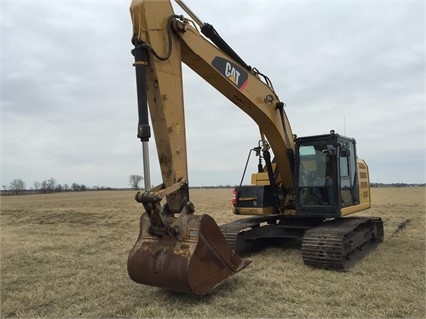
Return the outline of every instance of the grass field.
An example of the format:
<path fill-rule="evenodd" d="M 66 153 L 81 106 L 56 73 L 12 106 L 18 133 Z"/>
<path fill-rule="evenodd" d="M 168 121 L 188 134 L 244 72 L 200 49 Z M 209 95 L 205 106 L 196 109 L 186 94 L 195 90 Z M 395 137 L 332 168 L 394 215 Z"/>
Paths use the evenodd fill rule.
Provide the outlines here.
<path fill-rule="evenodd" d="M 248 268 L 229 279 L 212 294 L 201 298 L 136 284 L 128 278 L 126 266 L 128 253 L 137 237 L 141 206 L 133 200 L 134 192 L 91 192 L 1 197 L 1 317 L 64 317 L 69 318 L 110 317 L 178 317 L 182 318 L 223 317 L 271 318 L 275 317 L 342 318 L 425 318 L 425 188 L 388 188 L 372 189 L 373 207 L 362 215 L 383 217 L 385 229 L 385 242 L 347 273 L 313 269 L 303 264 L 299 244 L 294 242 L 285 245 L 271 247 L 247 257 L 253 261 Z M 237 218 L 230 213 L 231 189 L 190 190 L 197 214 L 208 213 L 220 224 Z"/>

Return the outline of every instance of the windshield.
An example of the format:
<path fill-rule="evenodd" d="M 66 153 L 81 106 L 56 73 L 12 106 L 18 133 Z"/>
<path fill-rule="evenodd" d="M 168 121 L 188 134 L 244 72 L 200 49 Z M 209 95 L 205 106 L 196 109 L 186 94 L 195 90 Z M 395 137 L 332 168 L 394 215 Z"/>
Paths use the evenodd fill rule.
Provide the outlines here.
<path fill-rule="evenodd" d="M 300 166 L 299 169 L 299 186 L 323 186 L 325 182 L 327 175 L 331 176 L 331 163 L 328 152 L 327 145 L 322 142 L 312 143 L 308 145 L 301 145 L 299 149 Z"/>

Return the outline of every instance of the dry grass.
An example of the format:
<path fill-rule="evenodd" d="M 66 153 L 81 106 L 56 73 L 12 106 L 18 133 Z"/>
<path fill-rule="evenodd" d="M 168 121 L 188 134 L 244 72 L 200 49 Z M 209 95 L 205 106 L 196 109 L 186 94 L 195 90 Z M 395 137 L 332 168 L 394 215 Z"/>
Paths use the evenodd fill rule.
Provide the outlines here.
<path fill-rule="evenodd" d="M 140 207 L 133 199 L 134 192 L 89 192 L 76 194 L 34 195 L 1 198 L 1 317 L 207 317 L 261 317 L 382 318 L 397 317 L 426 318 L 425 303 L 425 188 L 396 189 L 373 189 L 373 208 L 364 215 L 381 216 L 385 222 L 385 242 L 349 272 L 342 273 L 313 269 L 303 264 L 299 244 L 295 242 L 269 248 L 248 257 L 254 262 L 245 270 L 229 279 L 210 296 L 195 297 L 136 284 L 129 279 L 126 268 L 127 255 L 137 237 Z M 190 190 L 198 214 L 209 213 L 221 224 L 235 218 L 230 212 L 231 190 Z"/>

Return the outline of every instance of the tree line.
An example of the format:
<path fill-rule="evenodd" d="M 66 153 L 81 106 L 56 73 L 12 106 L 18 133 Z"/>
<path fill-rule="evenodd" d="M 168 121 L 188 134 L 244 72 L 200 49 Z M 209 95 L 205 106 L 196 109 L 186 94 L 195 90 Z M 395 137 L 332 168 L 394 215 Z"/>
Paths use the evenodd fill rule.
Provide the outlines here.
<path fill-rule="evenodd" d="M 10 194 L 17 195 L 27 193 L 41 193 L 64 192 L 77 191 L 100 190 L 117 190 L 117 188 L 101 186 L 97 186 L 89 187 L 83 184 L 73 183 L 70 185 L 57 183 L 55 178 L 52 177 L 42 181 L 35 181 L 29 189 L 26 188 L 26 183 L 20 178 L 15 179 L 10 182 L 9 185 L 2 185 L 2 194 Z M 374 188 L 379 187 L 407 187 L 426 186 L 425 183 L 418 184 L 396 183 L 371 183 L 370 186 Z M 139 184 L 144 179 L 141 175 L 129 175 L 129 187 L 136 190 L 140 188 Z M 228 185 L 220 185 L 218 186 L 206 186 L 190 187 L 193 188 L 232 188 L 236 186 Z"/>
<path fill-rule="evenodd" d="M 57 183 L 56 178 L 50 178 L 45 180 L 39 181 L 35 181 L 32 186 L 28 189 L 25 182 L 22 179 L 18 178 L 11 181 L 8 186 L 6 185 L 2 185 L 2 192 L 6 192 L 18 195 L 29 192 L 36 193 L 47 193 L 67 191 L 85 191 L 91 189 L 84 184 L 72 183 L 71 185 L 67 184 L 63 184 Z M 92 189 L 99 189 L 96 187 Z M 103 190 L 107 188 L 102 187 Z"/>
<path fill-rule="evenodd" d="M 41 181 L 35 181 L 29 189 L 27 189 L 26 184 L 21 178 L 17 178 L 13 180 L 7 185 L 2 185 L 2 194 L 9 194 L 18 195 L 26 193 L 42 193 L 65 192 L 75 191 L 102 190 L 116 190 L 117 188 L 101 186 L 97 186 L 89 187 L 83 184 L 76 183 L 68 184 L 67 183 L 63 184 L 58 183 L 55 178 L 51 177 L 51 178 Z M 139 175 L 129 175 L 129 186 L 133 189 L 139 189 L 139 184 L 143 179 L 143 177 Z"/>
<path fill-rule="evenodd" d="M 426 183 L 370 183 L 370 186 L 374 188 L 393 187 L 425 187 L 426 185 Z"/>

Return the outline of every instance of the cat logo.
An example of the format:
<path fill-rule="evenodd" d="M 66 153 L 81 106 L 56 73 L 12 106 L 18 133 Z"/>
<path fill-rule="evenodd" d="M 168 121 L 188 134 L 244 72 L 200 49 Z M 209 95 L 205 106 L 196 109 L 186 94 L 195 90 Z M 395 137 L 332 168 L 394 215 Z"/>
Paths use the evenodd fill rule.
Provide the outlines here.
<path fill-rule="evenodd" d="M 232 81 L 238 88 L 238 83 L 240 75 L 240 72 L 237 71 L 236 68 L 231 66 L 230 62 L 226 62 L 225 67 L 225 74 L 231 82 Z"/>
<path fill-rule="evenodd" d="M 242 68 L 231 61 L 220 57 L 215 57 L 212 62 L 212 66 L 223 75 L 231 82 L 242 92 L 248 83 L 248 73 Z"/>

